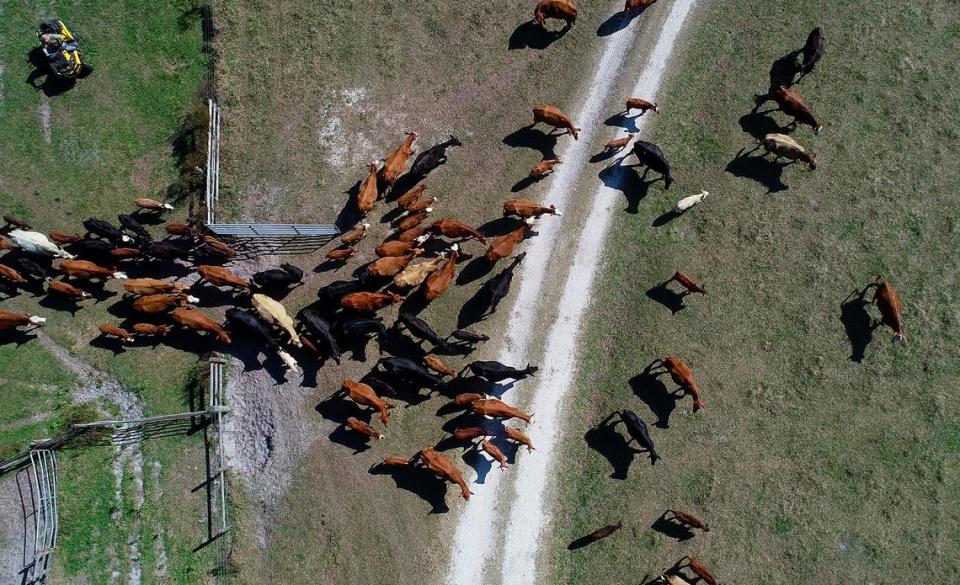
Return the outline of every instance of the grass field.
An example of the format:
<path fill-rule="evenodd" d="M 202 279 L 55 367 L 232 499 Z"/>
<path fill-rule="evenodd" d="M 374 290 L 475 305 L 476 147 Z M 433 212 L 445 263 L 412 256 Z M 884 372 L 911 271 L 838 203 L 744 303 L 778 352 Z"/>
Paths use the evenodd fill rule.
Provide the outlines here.
<path fill-rule="evenodd" d="M 592 583 L 618 580 L 625 574 L 655 576 L 687 553 L 702 559 L 721 582 L 803 583 L 949 581 L 958 574 L 960 467 L 955 379 L 960 366 L 957 355 L 958 241 L 956 223 L 958 101 L 947 80 L 955 77 L 960 35 L 956 2 L 931 1 L 895 6 L 870 1 L 777 3 L 742 0 L 701 5 L 678 56 L 676 72 L 658 100 L 663 111 L 651 133 L 674 164 L 676 183 L 667 194 L 660 183 L 628 191 L 608 240 L 603 269 L 581 343 L 582 363 L 576 400 L 570 405 L 553 513 L 553 534 L 543 551 L 551 583 Z M 817 170 L 734 157 L 789 120 L 779 113 L 752 114 L 753 94 L 767 91 L 771 63 L 803 45 L 809 29 L 825 25 L 829 50 L 818 68 L 797 86 L 826 127 L 819 137 L 803 126 L 792 135 L 818 156 Z M 888 328 L 866 329 L 877 310 L 847 297 L 881 274 L 900 290 L 908 342 L 896 345 Z M 676 401 L 669 376 L 643 376 L 649 362 L 674 353 L 692 366 L 707 406 L 693 415 L 689 397 Z M 647 456 L 624 449 L 622 424 L 613 430 L 599 425 L 612 411 L 634 409 L 648 424 L 663 461 L 651 467 Z M 681 542 L 650 527 L 667 508 L 693 512 L 710 522 L 711 531 Z M 680 300 L 654 289 L 680 268 L 707 285 L 709 296 L 689 296 L 675 315 L 668 306 Z M 576 537 L 623 518 L 625 529 L 610 539 L 573 552 L 565 549 Z M 681 197 L 702 189 L 712 192 L 704 205 L 664 225 L 658 220 Z"/>
<path fill-rule="evenodd" d="M 198 11 L 190 0 L 148 3 L 132 1 L 107 3 L 51 2 L 47 8 L 20 1 L 0 4 L 0 130 L 0 209 L 25 219 L 41 231 L 82 232 L 81 220 L 93 216 L 115 221 L 116 213 L 131 212 L 130 200 L 140 195 L 163 199 L 178 173 L 171 141 L 200 86 L 205 67 Z M 190 550 L 204 539 L 203 529 L 194 521 L 203 517 L 202 496 L 188 491 L 202 480 L 203 441 L 197 436 L 144 446 L 144 506 L 138 506 L 130 467 L 124 470 L 119 499 L 115 497 L 114 451 L 103 448 L 65 452 L 61 458 L 61 534 L 55 560 L 57 582 L 107 583 L 130 570 L 131 542 L 139 542 L 142 583 L 192 583 L 212 565 L 206 551 L 196 555 Z M 145 414 L 182 412 L 186 404 L 184 387 L 197 356 L 163 346 L 115 355 L 108 347 L 91 345 L 98 324 L 118 320 L 110 310 L 117 290 L 113 282 L 98 303 L 84 302 L 74 314 L 27 291 L 2 303 L 2 309 L 28 311 L 48 317 L 45 333 L 76 356 L 118 377 L 125 387 L 140 396 Z M 89 382 L 68 374 L 39 342 L 27 338 L 0 345 L 0 384 L 4 414 L 0 426 L 0 451 L 9 454 L 32 440 L 58 433 L 76 410 L 70 391 Z M 51 83 L 31 59 L 37 21 L 53 16 L 63 19 L 80 37 L 83 53 L 95 68 L 94 73 L 71 88 Z M 96 403 L 101 415 L 117 415 L 114 404 Z M 158 550 L 154 534 L 165 544 Z"/>

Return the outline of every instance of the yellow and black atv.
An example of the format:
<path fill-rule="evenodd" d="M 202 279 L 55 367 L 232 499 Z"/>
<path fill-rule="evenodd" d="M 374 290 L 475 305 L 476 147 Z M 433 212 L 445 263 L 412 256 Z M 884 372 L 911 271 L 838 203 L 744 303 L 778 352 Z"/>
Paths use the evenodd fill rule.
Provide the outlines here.
<path fill-rule="evenodd" d="M 92 66 L 82 60 L 77 38 L 62 21 L 56 19 L 41 22 L 36 33 L 43 53 L 53 74 L 60 78 L 67 79 L 83 78 L 90 74 L 93 70 Z"/>

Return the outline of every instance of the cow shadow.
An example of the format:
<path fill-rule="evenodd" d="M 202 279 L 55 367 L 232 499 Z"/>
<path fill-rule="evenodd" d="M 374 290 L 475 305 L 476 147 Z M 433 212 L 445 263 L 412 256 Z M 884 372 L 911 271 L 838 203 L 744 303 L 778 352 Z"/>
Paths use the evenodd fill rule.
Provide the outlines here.
<path fill-rule="evenodd" d="M 629 13 L 622 10 L 610 16 L 607 20 L 600 24 L 597 30 L 597 36 L 602 37 L 613 35 L 627 28 L 632 22 L 636 18 L 641 14 L 646 11 L 646 7 Z"/>
<path fill-rule="evenodd" d="M 651 288 L 646 291 L 646 296 L 652 300 L 668 308 L 674 315 L 685 308 L 684 300 L 687 295 L 683 293 L 678 293 L 671 289 L 667 286 L 670 281 L 666 281 Z"/>
<path fill-rule="evenodd" d="M 24 82 L 35 89 L 43 92 L 46 97 L 56 97 L 76 87 L 76 79 L 61 78 L 53 74 L 43 50 L 39 47 L 35 47 L 26 54 L 26 60 L 33 68 Z"/>
<path fill-rule="evenodd" d="M 789 87 L 793 85 L 796 75 L 800 70 L 796 60 L 801 53 L 801 50 L 794 50 L 780 57 L 773 62 L 769 71 L 769 84 L 768 93 L 772 93 L 781 85 Z"/>
<path fill-rule="evenodd" d="M 487 260 L 483 257 L 477 257 L 471 261 L 461 270 L 456 279 L 456 284 L 461 286 L 469 284 L 489 274 L 493 269 L 495 265 Z"/>
<path fill-rule="evenodd" d="M 638 116 L 630 116 L 625 112 L 620 112 L 611 116 L 603 122 L 608 126 L 623 128 L 627 133 L 635 133 L 639 131 L 635 121 L 640 117 Z"/>
<path fill-rule="evenodd" d="M 679 401 L 682 397 L 670 392 L 666 385 L 659 380 L 658 376 L 652 373 L 653 363 L 641 373 L 630 379 L 628 383 L 634 394 L 644 403 L 657 418 L 653 426 L 665 429 L 669 428 L 669 420 Z"/>
<path fill-rule="evenodd" d="M 89 345 L 96 348 L 106 350 L 111 352 L 114 357 L 123 353 L 127 350 L 126 344 L 121 339 L 100 333 L 99 335 L 90 340 Z"/>
<path fill-rule="evenodd" d="M 564 36 L 571 29 L 567 26 L 560 30 L 551 31 L 544 28 L 534 21 L 530 20 L 517 26 L 510 35 L 508 41 L 508 50 L 518 50 L 522 49 L 543 50 Z"/>
<path fill-rule="evenodd" d="M 389 466 L 379 463 L 372 466 L 369 470 L 370 475 L 389 475 L 394 480 L 396 487 L 415 494 L 431 506 L 430 514 L 448 513 L 449 509 L 445 501 L 447 493 L 447 483 L 439 478 L 435 477 L 430 471 L 422 467 L 408 466 Z"/>
<path fill-rule="evenodd" d="M 520 218 L 504 216 L 489 221 L 479 226 L 477 230 L 489 238 L 505 235 L 517 229 L 523 225 L 523 221 Z"/>
<path fill-rule="evenodd" d="M 347 196 L 347 200 L 339 212 L 335 220 L 335 224 L 340 231 L 344 232 L 348 231 L 354 227 L 363 219 L 363 215 L 359 210 L 357 206 L 357 199 L 362 183 L 359 179 L 356 183 L 343 193 Z"/>
<path fill-rule="evenodd" d="M 657 217 L 651 224 L 651 227 L 657 228 L 662 227 L 670 223 L 674 220 L 680 217 L 684 213 L 679 212 L 674 209 L 672 209 Z"/>
<path fill-rule="evenodd" d="M 393 201 L 407 193 L 421 181 L 427 177 L 412 174 L 408 172 L 397 178 L 386 197 L 386 200 Z"/>
<path fill-rule="evenodd" d="M 511 188 L 511 192 L 516 193 L 521 191 L 539 182 L 544 179 L 547 175 L 536 176 L 532 176 L 528 175 L 515 183 Z"/>
<path fill-rule="evenodd" d="M 634 459 L 636 451 L 630 447 L 626 439 L 615 429 L 616 425 L 620 422 L 615 411 L 602 421 L 585 433 L 584 439 L 589 447 L 605 457 L 613 468 L 610 478 L 624 481 L 628 476 L 629 469 Z"/>
<path fill-rule="evenodd" d="M 278 385 L 284 384 L 288 373 L 279 357 L 274 352 L 270 351 L 266 347 L 250 343 L 242 337 L 238 337 L 228 348 L 228 353 L 241 362 L 244 368 L 243 372 L 252 372 L 260 370 L 264 370 L 274 381 Z M 189 332 L 184 331 L 183 335 L 167 336 L 164 341 L 165 345 L 178 348 L 184 348 L 184 351 L 196 351 L 189 349 L 190 344 L 196 344 L 195 336 L 187 336 Z M 261 353 L 264 357 L 261 360 Z"/>
<path fill-rule="evenodd" d="M 841 313 L 840 318 L 851 345 L 851 351 L 850 360 L 861 364 L 865 356 L 865 351 L 872 339 L 874 327 L 872 318 L 866 309 L 871 303 L 864 298 L 869 288 L 852 291 L 841 305 Z"/>
<path fill-rule="evenodd" d="M 487 459 L 481 451 L 478 443 L 474 443 L 474 446 L 464 451 L 462 458 L 465 463 L 473 469 L 477 475 L 474 482 L 478 484 L 484 484 L 488 474 L 493 468 L 493 462 Z"/>
<path fill-rule="evenodd" d="M 749 151 L 742 149 L 737 154 L 726 166 L 725 171 L 735 176 L 752 180 L 760 184 L 767 189 L 768 194 L 780 192 L 789 189 L 783 182 L 782 177 L 783 170 L 787 164 L 771 160 L 762 155 L 750 155 L 758 149 L 756 147 Z"/>
<path fill-rule="evenodd" d="M 38 337 L 38 335 L 33 332 L 33 328 L 29 330 L 13 329 L 12 330 L 0 331 L 0 346 L 13 344 L 17 347 L 19 347 Z"/>
<path fill-rule="evenodd" d="M 642 177 L 633 167 L 620 164 L 624 160 L 620 158 L 617 162 L 604 168 L 598 175 L 604 185 L 609 188 L 621 191 L 627 200 L 627 206 L 624 211 L 631 214 L 638 214 L 639 206 L 643 199 L 648 195 L 650 187 L 656 180 L 645 180 L 646 170 Z"/>
<path fill-rule="evenodd" d="M 481 287 L 462 305 L 458 315 L 457 326 L 458 329 L 468 328 L 473 325 L 482 321 L 489 315 L 488 309 L 489 305 L 484 287 Z"/>
<path fill-rule="evenodd" d="M 85 306 L 81 304 L 83 300 L 59 295 L 49 294 L 38 301 L 39 306 L 52 310 L 68 312 L 71 316 L 75 316 L 77 312 Z"/>
<path fill-rule="evenodd" d="M 527 148 L 532 149 L 540 153 L 543 159 L 553 159 L 557 158 L 555 151 L 559 135 L 551 133 L 546 133 L 541 130 L 536 128 L 532 125 L 521 128 L 503 138 L 502 143 L 512 148 Z"/>
<path fill-rule="evenodd" d="M 740 118 L 739 123 L 743 131 L 760 141 L 764 139 L 767 134 L 774 133 L 787 133 L 792 129 L 788 126 L 781 126 L 774 118 L 769 115 L 769 111 L 760 111 L 756 108 Z"/>
<path fill-rule="evenodd" d="M 677 541 L 685 541 L 694 537 L 694 532 L 688 527 L 678 523 L 667 518 L 669 511 L 665 511 L 651 526 L 651 529 Z"/>

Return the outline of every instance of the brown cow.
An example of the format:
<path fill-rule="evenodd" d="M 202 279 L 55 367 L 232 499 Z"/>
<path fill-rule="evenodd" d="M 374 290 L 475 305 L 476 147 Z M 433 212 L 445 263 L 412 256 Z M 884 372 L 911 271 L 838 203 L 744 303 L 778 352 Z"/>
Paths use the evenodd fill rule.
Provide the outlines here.
<path fill-rule="evenodd" d="M 394 456 L 390 457 L 383 458 L 383 465 L 390 466 L 408 466 L 412 464 L 412 460 L 410 458 L 398 456 Z"/>
<path fill-rule="evenodd" d="M 534 220 L 532 217 L 526 219 L 523 226 L 503 236 L 498 237 L 494 239 L 484 256 L 487 262 L 494 264 L 502 258 L 510 256 L 519 242 L 523 240 L 525 236 L 533 226 Z"/>
<path fill-rule="evenodd" d="M 433 205 L 437 203 L 440 200 L 436 197 L 431 197 L 428 199 L 426 199 L 412 203 L 408 206 L 407 206 L 406 210 L 411 213 L 418 213 L 424 211 L 433 209 Z"/>
<path fill-rule="evenodd" d="M 150 314 L 162 313 L 189 304 L 196 304 L 200 300 L 187 294 L 157 294 L 138 297 L 132 304 L 133 309 L 139 312 Z"/>
<path fill-rule="evenodd" d="M 415 258 L 423 253 L 423 249 L 415 248 L 408 254 L 401 256 L 394 256 L 384 257 L 370 263 L 367 267 L 367 273 L 372 276 L 379 277 L 393 277 L 400 273 Z"/>
<path fill-rule="evenodd" d="M 676 562 L 672 570 L 677 571 L 683 567 L 688 566 L 694 574 L 695 574 L 709 585 L 717 585 L 717 580 L 703 564 L 693 557 L 686 556 Z M 684 561 L 686 561 L 686 565 L 684 565 Z"/>
<path fill-rule="evenodd" d="M 177 236 L 199 237 L 199 232 L 187 224 L 179 223 L 168 223 L 164 225 L 164 229 L 167 234 Z"/>
<path fill-rule="evenodd" d="M 694 412 L 700 410 L 704 405 L 700 397 L 700 390 L 693 377 L 692 370 L 675 355 L 671 355 L 660 360 L 661 364 L 670 375 L 673 381 L 683 389 L 691 394 L 694 398 L 693 407 Z"/>
<path fill-rule="evenodd" d="M 875 282 L 876 289 L 873 300 L 881 314 L 881 323 L 891 328 L 895 332 L 894 341 L 903 341 L 905 338 L 901 316 L 901 308 L 899 295 L 895 288 L 878 276 Z"/>
<path fill-rule="evenodd" d="M 131 326 L 133 332 L 139 335 L 150 336 L 165 336 L 172 332 L 172 327 L 164 325 L 158 325 L 143 323 L 138 323 Z"/>
<path fill-rule="evenodd" d="M 139 208 L 150 211 L 162 212 L 175 209 L 169 204 L 164 203 L 148 198 L 137 198 L 133 200 L 134 205 Z"/>
<path fill-rule="evenodd" d="M 58 265 L 58 270 L 69 277 L 87 280 L 106 280 L 111 278 L 122 279 L 128 278 L 123 272 L 118 272 L 113 269 L 108 269 L 97 265 L 91 262 L 83 260 L 64 260 Z"/>
<path fill-rule="evenodd" d="M 2 216 L 4 221 L 6 225 L 14 227 L 23 230 L 30 231 L 33 229 L 31 225 L 27 223 L 23 220 L 11 214 L 7 214 Z"/>
<path fill-rule="evenodd" d="M 462 496 L 465 500 L 469 500 L 471 493 L 461 473 L 454 465 L 443 453 L 438 452 L 432 447 L 427 447 L 419 453 L 420 458 L 428 469 L 441 478 L 456 484 L 460 487 Z"/>
<path fill-rule="evenodd" d="M 427 236 L 422 236 L 411 242 L 405 242 L 398 240 L 393 240 L 387 241 L 379 245 L 374 251 L 378 257 L 383 257 L 402 256 L 410 253 L 429 238 L 428 234 Z"/>
<path fill-rule="evenodd" d="M 446 237 L 465 239 L 474 238 L 482 243 L 486 243 L 486 239 L 480 232 L 466 224 L 457 220 L 451 219 L 444 219 L 434 222 L 430 227 L 430 231 Z"/>
<path fill-rule="evenodd" d="M 688 275 L 680 271 L 675 271 L 675 273 L 668 282 L 675 281 L 685 288 L 687 292 L 684 294 L 698 293 L 702 295 L 707 295 L 707 290 Z"/>
<path fill-rule="evenodd" d="M 609 141 L 610 142 L 606 143 L 604 148 L 606 151 L 611 150 L 619 150 L 623 148 L 628 145 L 635 135 L 635 133 L 629 133 L 623 137 Z"/>
<path fill-rule="evenodd" d="M 710 529 L 707 523 L 695 515 L 680 511 L 672 510 L 667 510 L 667 512 L 672 514 L 675 522 L 688 527 L 700 529 L 708 533 Z"/>
<path fill-rule="evenodd" d="M 423 363 L 430 369 L 442 375 L 446 375 L 451 377 L 451 379 L 456 379 L 458 376 L 458 372 L 447 365 L 439 358 L 433 355 L 428 355 L 423 356 Z"/>
<path fill-rule="evenodd" d="M 565 29 L 569 29 L 575 24 L 578 14 L 577 7 L 569 0 L 540 0 L 535 8 L 534 15 L 534 20 L 542 27 L 546 28 L 546 19 L 552 19 L 563 20 L 565 23 Z"/>
<path fill-rule="evenodd" d="M 13 242 L 6 238 L 0 235 L 0 250 L 10 250 L 18 248 Z"/>
<path fill-rule="evenodd" d="M 365 215 L 372 210 L 379 196 L 378 189 L 378 174 L 377 165 L 374 161 L 369 164 L 369 172 L 367 177 L 361 186 L 357 198 L 357 206 L 361 214 Z"/>
<path fill-rule="evenodd" d="M 552 172 L 556 166 L 562 163 L 562 161 L 558 159 L 547 159 L 535 164 L 531 169 L 529 173 L 529 178 L 540 178 Z"/>
<path fill-rule="evenodd" d="M 571 119 L 563 113 L 555 106 L 544 104 L 534 106 L 533 111 L 534 121 L 533 126 L 541 122 L 556 129 L 565 129 L 567 134 L 571 134 L 577 141 L 580 128 L 575 127 Z M 552 135 L 553 129 L 550 133 Z"/>
<path fill-rule="evenodd" d="M 389 414 L 388 409 L 395 408 L 394 404 L 385 401 L 379 397 L 373 389 L 369 385 L 346 379 L 342 382 L 341 392 L 358 404 L 371 407 L 379 411 L 381 420 L 385 426 L 389 424 Z"/>
<path fill-rule="evenodd" d="M 248 292 L 252 289 L 249 281 L 237 275 L 228 269 L 222 266 L 198 265 L 197 270 L 202 280 L 219 287 L 224 286 L 241 289 Z"/>
<path fill-rule="evenodd" d="M 814 133 L 818 134 L 822 131 L 823 127 L 814 117 L 809 107 L 803 98 L 795 89 L 781 85 L 771 95 L 772 99 L 778 104 L 780 110 L 789 116 L 794 118 L 793 124 L 802 123 L 810 126 L 814 129 Z"/>
<path fill-rule="evenodd" d="M 370 223 L 361 223 L 360 225 L 349 231 L 341 235 L 340 239 L 341 243 L 347 246 L 352 246 L 363 240 L 366 236 L 367 229 L 370 227 Z"/>
<path fill-rule="evenodd" d="M 417 286 L 423 283 L 430 274 L 438 269 L 440 265 L 445 259 L 445 254 L 441 255 L 431 260 L 414 265 L 409 265 L 400 273 L 393 278 L 393 285 L 400 288 L 409 288 Z"/>
<path fill-rule="evenodd" d="M 615 524 L 606 525 L 577 540 L 578 543 L 582 543 L 582 546 L 607 538 L 622 528 L 622 519 Z"/>
<path fill-rule="evenodd" d="M 626 0 L 625 3 L 624 11 L 627 15 L 635 11 L 647 8 L 656 2 L 656 0 Z"/>
<path fill-rule="evenodd" d="M 470 405 L 475 401 L 480 400 L 484 398 L 484 394 L 474 393 L 461 393 L 454 398 L 454 402 L 457 406 L 466 407 Z"/>
<path fill-rule="evenodd" d="M 46 280 L 48 288 L 48 293 L 54 293 L 71 298 L 83 299 L 90 298 L 91 294 L 83 290 L 64 282 L 54 280 L 50 277 L 47 277 Z"/>
<path fill-rule="evenodd" d="M 424 297 L 429 301 L 432 301 L 444 294 L 448 289 L 456 271 L 456 261 L 459 255 L 459 247 L 455 243 L 450 249 L 449 255 L 440 268 L 428 275 L 425 281 Z"/>
<path fill-rule="evenodd" d="M 396 201 L 398 207 L 406 210 L 411 205 L 418 201 L 418 200 L 427 188 L 427 182 L 422 182 L 414 188 L 398 198 Z"/>
<path fill-rule="evenodd" d="M 536 449 L 533 447 L 532 440 L 525 433 L 514 427 L 505 427 L 505 433 L 507 438 L 511 440 L 526 446 L 529 452 Z"/>
<path fill-rule="evenodd" d="M 641 111 L 641 115 L 646 113 L 646 111 L 651 110 L 658 114 L 659 114 L 659 109 L 657 104 L 641 98 L 629 98 L 626 100 L 624 113 L 629 114 L 631 110 L 637 109 Z"/>
<path fill-rule="evenodd" d="M 488 440 L 481 441 L 481 448 L 499 463 L 499 468 L 502 470 L 508 469 L 506 458 L 500 449 Z"/>
<path fill-rule="evenodd" d="M 463 427 L 455 430 L 452 434 L 453 438 L 458 441 L 468 442 L 478 438 L 488 436 L 489 432 L 485 429 L 481 427 Z"/>
<path fill-rule="evenodd" d="M 533 201 L 525 199 L 513 199 L 505 202 L 503 208 L 503 216 L 509 216 L 514 215 L 524 219 L 532 217 L 539 218 L 545 214 L 561 216 L 561 212 L 557 210 L 555 206 L 545 207 Z"/>
<path fill-rule="evenodd" d="M 397 230 L 396 239 L 402 242 L 411 242 L 428 233 L 428 227 L 418 226 L 405 230 Z"/>
<path fill-rule="evenodd" d="M 36 327 L 42 326 L 46 322 L 46 318 L 33 315 L 23 314 L 5 311 L 0 311 L 0 331 L 7 330 L 22 326 L 32 325 Z"/>
<path fill-rule="evenodd" d="M 141 251 L 136 248 L 122 247 L 124 248 L 117 248 L 110 250 L 109 255 L 116 260 L 120 260 L 138 257 L 141 255 Z"/>
<path fill-rule="evenodd" d="M 0 279 L 6 280 L 15 284 L 24 284 L 28 282 L 18 271 L 6 265 L 0 264 Z"/>
<path fill-rule="evenodd" d="M 109 324 L 101 324 L 98 328 L 102 335 L 109 337 L 118 337 L 121 341 L 129 343 L 134 341 L 133 336 L 125 329 Z"/>
<path fill-rule="evenodd" d="M 209 235 L 206 235 L 202 237 L 204 243 L 199 249 L 204 253 L 221 257 L 225 259 L 229 259 L 234 257 L 237 255 L 237 251 L 223 242 Z"/>
<path fill-rule="evenodd" d="M 405 232 L 419 226 L 429 215 L 434 210 L 429 207 L 420 212 L 410 214 L 406 216 L 398 222 L 397 227 L 401 232 Z"/>
<path fill-rule="evenodd" d="M 189 288 L 185 284 L 149 278 L 139 278 L 125 281 L 123 285 L 127 293 L 138 295 L 146 295 L 168 293 L 181 293 Z"/>
<path fill-rule="evenodd" d="M 363 291 L 346 294 L 340 299 L 340 307 L 362 313 L 371 313 L 383 308 L 391 304 L 402 302 L 406 297 L 393 293 L 376 293 Z"/>
<path fill-rule="evenodd" d="M 496 418 L 506 419 L 515 418 L 519 418 L 529 423 L 534 414 L 528 414 L 497 399 L 483 399 L 474 401 L 469 405 L 475 413 Z"/>
<path fill-rule="evenodd" d="M 357 250 L 352 247 L 341 247 L 327 252 L 326 255 L 326 259 L 333 261 L 342 262 L 357 254 Z"/>
<path fill-rule="evenodd" d="M 816 159 L 815 155 L 809 153 L 798 143 L 792 138 L 786 135 L 777 133 L 772 133 L 765 135 L 762 144 L 767 153 L 772 153 L 778 158 L 782 157 L 794 161 L 798 160 L 807 164 L 811 170 L 817 169 Z"/>
<path fill-rule="evenodd" d="M 368 424 L 350 415 L 345 422 L 345 426 L 364 435 L 378 440 L 384 438 L 384 435 L 380 433 Z"/>
<path fill-rule="evenodd" d="M 61 245 L 78 242 L 84 239 L 81 235 L 74 233 L 73 235 L 55 231 L 48 232 L 49 239 L 54 242 Z"/>
<path fill-rule="evenodd" d="M 224 329 L 219 325 L 200 311 L 194 309 L 178 308 L 173 311 L 172 316 L 174 321 L 181 326 L 201 332 L 211 332 L 221 341 L 225 343 L 231 343 L 231 339 Z"/>
<path fill-rule="evenodd" d="M 382 174 L 385 181 L 392 186 L 406 167 L 408 160 L 412 153 L 412 145 L 418 136 L 416 132 L 409 132 L 404 142 L 399 146 L 385 159 Z"/>

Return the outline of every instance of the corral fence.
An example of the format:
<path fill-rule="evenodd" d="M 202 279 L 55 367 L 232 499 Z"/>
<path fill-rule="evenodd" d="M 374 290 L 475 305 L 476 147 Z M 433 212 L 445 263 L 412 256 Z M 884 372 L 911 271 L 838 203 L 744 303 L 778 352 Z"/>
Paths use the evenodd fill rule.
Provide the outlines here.
<path fill-rule="evenodd" d="M 212 224 L 215 220 L 215 214 L 219 199 L 219 171 L 220 139 L 220 118 L 221 110 L 212 97 L 207 100 L 208 106 L 208 118 L 209 116 L 207 143 L 206 186 L 205 200 L 206 206 L 206 224 Z"/>
<path fill-rule="evenodd" d="M 24 565 L 19 572 L 21 585 L 38 585 L 48 583 L 48 575 L 59 529 L 57 486 L 58 466 L 56 452 L 98 446 L 124 446 L 150 439 L 187 435 L 203 429 L 205 440 L 206 479 L 192 491 L 206 490 L 207 512 L 207 535 L 205 540 L 195 548 L 195 552 L 215 542 L 219 542 L 213 574 L 222 582 L 227 573 L 228 549 L 223 537 L 229 532 L 227 481 L 222 439 L 223 417 L 230 409 L 225 405 L 223 387 L 225 359 L 215 354 L 210 361 L 209 394 L 206 409 L 189 412 L 133 419 L 104 420 L 73 425 L 61 435 L 32 443 L 29 449 L 0 462 L 0 477 L 16 471 L 19 485 L 21 476 L 25 476 L 30 487 L 25 495 L 22 490 Z"/>

